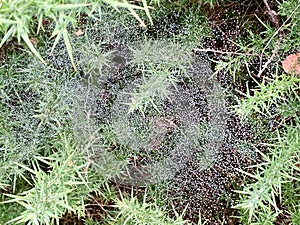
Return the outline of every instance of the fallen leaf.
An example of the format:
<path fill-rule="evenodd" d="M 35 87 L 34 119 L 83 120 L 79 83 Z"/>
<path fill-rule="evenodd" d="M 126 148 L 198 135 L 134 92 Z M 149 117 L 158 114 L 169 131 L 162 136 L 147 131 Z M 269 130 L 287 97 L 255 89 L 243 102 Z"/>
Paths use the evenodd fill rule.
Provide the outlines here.
<path fill-rule="evenodd" d="M 68 166 L 71 166 L 69 167 L 73 166 L 73 161 L 71 160 L 68 161 Z"/>
<path fill-rule="evenodd" d="M 74 32 L 75 36 L 78 36 L 76 37 L 81 36 L 84 34 L 84 31 L 80 29 L 79 29 Z"/>
<path fill-rule="evenodd" d="M 300 53 L 296 53 L 288 56 L 282 61 L 282 65 L 285 72 L 291 74 L 291 73 L 295 73 L 296 75 L 300 75 Z"/>
<path fill-rule="evenodd" d="M 140 21 L 139 26 L 145 28 L 146 26 L 147 25 L 143 22 L 141 22 Z"/>
<path fill-rule="evenodd" d="M 38 39 L 37 39 L 33 37 L 31 37 L 30 40 L 34 46 L 37 46 L 38 42 L 39 42 Z"/>

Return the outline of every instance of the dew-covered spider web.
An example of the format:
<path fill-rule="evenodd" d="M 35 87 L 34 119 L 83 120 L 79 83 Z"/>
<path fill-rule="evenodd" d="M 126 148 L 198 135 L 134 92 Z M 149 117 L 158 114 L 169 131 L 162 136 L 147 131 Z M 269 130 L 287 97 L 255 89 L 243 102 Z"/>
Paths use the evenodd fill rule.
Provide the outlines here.
<path fill-rule="evenodd" d="M 216 212 L 229 208 L 218 200 L 229 191 L 231 182 L 238 176 L 236 169 L 248 163 L 243 161 L 249 156 L 241 157 L 236 146 L 240 137 L 246 146 L 246 155 L 249 147 L 246 142 L 251 136 L 247 131 L 242 135 L 243 129 L 231 114 L 227 112 L 226 91 L 219 83 L 212 71 L 207 55 L 194 53 L 191 49 L 170 36 L 172 29 L 162 30 L 163 36 L 157 30 L 155 38 L 135 26 L 117 26 L 111 17 L 107 21 L 84 29 L 88 37 L 88 42 L 83 38 L 83 44 L 79 49 L 79 63 L 82 80 L 72 89 L 76 98 L 73 109 L 74 126 L 74 132 L 89 160 L 89 166 L 94 168 L 96 172 L 105 176 L 114 183 L 127 186 L 142 187 L 152 184 L 159 184 L 167 181 L 171 191 L 170 197 L 182 199 L 178 202 L 173 202 L 178 210 L 187 210 L 187 216 L 191 218 L 197 218 L 199 211 L 209 218 L 213 218 Z M 186 205 L 192 206 L 186 209 Z"/>
<path fill-rule="evenodd" d="M 85 74 L 86 87 L 81 90 L 82 96 L 86 96 L 81 103 L 85 109 L 78 109 L 76 114 L 85 117 L 77 120 L 86 123 L 91 120 L 93 125 L 87 126 L 94 132 L 99 124 L 108 127 L 116 139 L 112 150 L 101 146 L 101 137 L 86 150 L 92 162 L 105 168 L 105 163 L 120 165 L 121 173 L 117 176 L 107 175 L 116 182 L 128 185 L 141 186 L 171 179 L 191 161 L 195 161 L 201 169 L 207 168 L 215 159 L 224 138 L 226 115 L 225 102 L 222 88 L 214 78 L 209 63 L 204 56 L 199 56 L 189 52 L 185 48 L 175 44 L 177 52 L 180 52 L 179 64 L 177 66 L 175 51 L 167 51 L 174 46 L 163 41 L 149 41 L 141 46 L 146 48 L 146 55 L 142 55 L 142 50 L 138 52 L 131 47 L 135 44 L 117 46 L 111 50 L 111 61 L 102 67 L 105 74 L 95 74 L 89 73 Z M 156 68 L 161 64 L 169 66 L 170 72 L 176 81 L 166 87 L 168 94 L 159 99 L 155 98 L 155 107 L 148 105 L 143 114 L 138 110 L 130 111 L 130 104 L 133 100 L 131 93 L 137 90 L 138 85 L 146 82 L 151 79 L 152 74 L 145 77 L 140 65 L 147 65 L 151 60 L 151 69 Z M 129 153 L 127 157 L 120 163 L 114 154 L 119 151 L 121 145 Z M 86 135 L 80 136 L 92 137 L 96 135 L 88 131 L 83 131 Z M 80 124 L 76 130 L 82 130 L 83 124 Z M 182 59 L 188 61 L 184 67 Z M 172 69 L 176 66 L 183 69 Z M 96 98 L 88 95 L 96 95 Z M 77 112 L 85 112 L 85 115 Z M 146 92 L 151 91 L 146 88 Z M 157 92 L 162 91 L 157 88 Z"/>

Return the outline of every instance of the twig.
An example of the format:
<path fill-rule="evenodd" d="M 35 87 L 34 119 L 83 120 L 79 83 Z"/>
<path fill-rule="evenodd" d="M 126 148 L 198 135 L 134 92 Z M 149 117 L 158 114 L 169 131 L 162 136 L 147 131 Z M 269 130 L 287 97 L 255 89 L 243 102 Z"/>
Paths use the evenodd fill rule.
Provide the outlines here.
<path fill-rule="evenodd" d="M 257 75 L 257 77 L 261 77 L 262 74 L 268 66 L 272 61 L 277 53 L 279 49 L 279 45 L 281 41 L 281 30 L 279 26 L 278 18 L 277 17 L 277 13 L 273 10 L 271 10 L 267 0 L 263 0 L 264 3 L 267 9 L 269 15 L 276 28 L 276 32 L 275 33 L 271 38 L 267 44 L 264 48 L 262 52 L 263 54 L 268 44 L 269 46 L 270 41 L 277 35 L 279 36 L 279 38 L 276 42 L 274 50 L 273 49 L 272 54 L 271 56 L 266 63 L 262 66 L 262 54 L 260 57 L 260 67 L 259 72 Z"/>
<path fill-rule="evenodd" d="M 108 211 L 103 207 L 111 207 L 111 208 L 115 206 L 113 205 L 107 205 L 99 203 L 99 200 L 98 202 L 96 198 L 92 196 L 92 199 L 97 203 L 95 204 L 88 204 L 91 205 L 98 205 L 101 209 L 102 210 L 105 212 Z"/>
<path fill-rule="evenodd" d="M 196 52 L 211 52 L 221 54 L 239 55 L 255 56 L 261 56 L 261 54 L 244 53 L 234 52 L 226 51 L 216 50 L 208 48 L 204 49 L 196 48 L 194 49 L 192 49 Z"/>
<path fill-rule="evenodd" d="M 272 11 L 269 5 L 267 0 L 263 0 L 264 3 L 268 11 L 268 13 L 271 18 L 271 19 L 275 26 L 278 31 L 279 28 L 279 24 L 277 16 L 278 15 L 273 9 Z"/>
<path fill-rule="evenodd" d="M 267 62 L 263 65 L 259 71 L 259 74 L 258 72 L 257 77 L 259 77 L 260 78 L 262 74 L 268 66 L 273 60 L 277 53 L 279 49 L 280 44 L 282 40 L 282 35 L 279 35 L 279 39 L 277 40 L 275 44 L 275 48 L 273 49 L 271 57 L 269 58 Z"/>
<path fill-rule="evenodd" d="M 300 4 L 297 5 L 297 6 L 289 16 L 284 22 L 276 31 L 265 46 L 260 56 L 260 69 L 258 74 L 257 77 L 260 77 L 269 64 L 271 63 L 277 53 L 278 52 L 280 43 L 283 38 L 282 31 L 282 29 L 289 20 L 298 9 L 300 6 Z M 268 61 L 262 66 L 262 58 L 263 54 L 268 46 L 271 42 L 274 37 L 278 35 L 278 37 L 279 37 L 275 45 L 275 47 L 273 51 L 272 50 L 272 54 Z M 267 0 L 264 0 L 264 4 L 265 3 L 268 10 L 272 11 L 269 6 L 267 2 Z M 278 22 L 277 16 L 276 12 L 275 14 L 273 14 L 276 18 Z"/>

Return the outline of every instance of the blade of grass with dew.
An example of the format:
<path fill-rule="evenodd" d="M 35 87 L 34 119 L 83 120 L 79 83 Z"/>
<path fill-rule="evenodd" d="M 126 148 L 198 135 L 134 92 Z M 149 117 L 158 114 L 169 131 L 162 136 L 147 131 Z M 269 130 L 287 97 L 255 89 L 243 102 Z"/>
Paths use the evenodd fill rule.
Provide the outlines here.
<path fill-rule="evenodd" d="M 153 25 L 153 23 L 152 18 L 150 14 L 149 7 L 147 4 L 146 0 L 142 0 L 144 8 L 144 10 L 149 20 L 151 25 Z"/>
<path fill-rule="evenodd" d="M 69 57 L 71 61 L 71 63 L 75 71 L 77 71 L 77 70 L 74 59 L 73 54 L 72 47 L 70 42 L 69 35 L 68 31 L 66 29 L 66 28 L 62 30 L 63 37 L 67 50 Z"/>
<path fill-rule="evenodd" d="M 54 30 L 50 38 L 54 37 L 55 35 L 56 37 L 51 50 L 50 53 L 52 55 L 55 48 L 61 38 L 62 34 L 58 29 Z"/>
<path fill-rule="evenodd" d="M 140 26 L 144 27 L 146 26 L 144 22 L 140 17 L 134 10 L 135 9 L 145 10 L 145 7 L 141 7 L 133 4 L 128 3 L 127 0 L 124 0 L 124 2 L 120 2 L 111 0 L 104 0 L 104 2 L 110 5 L 116 9 L 118 12 L 118 9 L 116 8 L 120 7 L 128 9 L 131 14 L 139 21 L 140 25 Z"/>
<path fill-rule="evenodd" d="M 42 14 L 37 13 L 39 14 L 38 21 L 37 33 L 36 31 L 37 35 L 43 26 L 44 15 Z"/>
<path fill-rule="evenodd" d="M 83 7 L 86 7 L 91 5 L 91 3 L 86 3 L 84 4 L 64 4 L 56 5 L 52 5 L 51 9 L 57 11 L 63 11 L 68 10 L 75 9 Z"/>
<path fill-rule="evenodd" d="M 0 44 L 0 48 L 2 47 L 5 42 L 7 42 L 8 39 L 12 36 L 13 36 L 13 35 L 16 31 L 16 25 L 15 25 L 11 27 L 6 33 L 2 39 Z"/>
<path fill-rule="evenodd" d="M 139 21 L 141 27 L 146 27 L 145 23 L 144 22 L 139 16 L 132 8 L 128 8 L 128 9 L 133 16 Z"/>
<path fill-rule="evenodd" d="M 28 171 L 33 174 L 36 174 L 38 172 L 36 170 L 32 170 L 32 169 L 22 164 L 15 162 L 13 163 L 16 164 L 18 166 L 19 166 L 24 169 Z"/>
<path fill-rule="evenodd" d="M 145 23 L 144 22 L 140 17 L 134 10 L 133 8 L 129 7 L 127 8 L 134 17 L 139 21 L 140 25 L 140 26 L 145 27 L 146 27 Z M 125 0 L 123 1 L 128 4 L 130 4 Z"/>
<path fill-rule="evenodd" d="M 76 21 L 70 16 L 65 15 L 63 11 L 60 11 L 59 13 L 59 17 L 58 22 L 56 19 L 56 26 L 51 36 L 51 38 L 55 36 L 56 36 L 56 38 L 52 47 L 50 54 L 53 54 L 53 52 L 61 37 L 63 37 L 64 42 L 66 46 L 69 57 L 71 61 L 71 63 L 75 71 L 77 70 L 74 59 L 73 54 L 72 48 L 69 36 L 69 33 L 67 29 L 68 24 Z"/>
<path fill-rule="evenodd" d="M 0 19 L 0 23 L 3 24 L 9 25 L 13 24 L 17 24 L 18 23 L 14 20 L 6 19 L 1 18 L 3 19 Z"/>
<path fill-rule="evenodd" d="M 42 63 L 46 65 L 46 63 L 42 57 L 39 53 L 35 48 L 29 38 L 27 33 L 21 33 L 21 36 L 23 40 L 27 45 L 28 47 L 31 51 Z"/>
<path fill-rule="evenodd" d="M 103 0 L 103 2 L 108 4 L 115 8 L 121 7 L 123 8 L 127 8 L 138 9 L 143 10 L 145 8 L 132 4 L 129 3 L 125 0 L 122 2 L 111 0 Z"/>

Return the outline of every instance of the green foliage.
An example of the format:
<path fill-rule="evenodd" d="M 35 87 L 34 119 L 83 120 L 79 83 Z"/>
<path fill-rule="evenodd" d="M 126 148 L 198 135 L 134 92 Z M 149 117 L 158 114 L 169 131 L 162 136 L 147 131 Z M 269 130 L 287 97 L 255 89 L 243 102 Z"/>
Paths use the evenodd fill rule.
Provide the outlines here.
<path fill-rule="evenodd" d="M 282 16 L 282 35 L 283 39 L 278 46 L 277 54 L 272 60 L 269 66 L 273 74 L 265 74 L 269 77 L 259 77 L 263 80 L 258 82 L 255 78 L 261 68 L 253 69 L 254 62 L 263 57 L 269 59 L 274 52 L 274 47 L 278 41 L 278 32 L 269 24 L 262 21 L 257 17 L 258 21 L 264 26 L 265 30 L 262 35 L 257 36 L 256 31 L 248 30 L 249 40 L 238 42 L 239 52 L 245 53 L 234 56 L 228 56 L 228 61 L 218 66 L 225 66 L 226 70 L 236 77 L 239 77 L 241 72 L 247 71 L 249 76 L 256 82 L 256 87 L 251 89 L 247 88 L 246 93 L 240 93 L 244 97 L 239 99 L 234 111 L 245 121 L 250 122 L 258 133 L 258 136 L 267 150 L 263 152 L 257 151 L 263 160 L 261 164 L 255 165 L 253 173 L 241 172 L 250 178 L 249 182 L 244 184 L 242 190 L 236 190 L 240 197 L 239 203 L 234 207 L 239 209 L 239 217 L 243 224 L 268 224 L 283 223 L 280 218 L 289 217 L 288 223 L 295 224 L 299 224 L 299 164 L 298 166 L 300 144 L 299 140 L 300 124 L 299 111 L 300 99 L 299 97 L 300 81 L 299 77 L 292 74 L 280 74 L 282 70 L 279 66 L 285 55 L 291 51 L 298 50 L 299 44 L 299 21 L 293 17 L 298 15 L 300 6 L 299 1 L 283 1 L 279 6 L 279 16 Z"/>
<path fill-rule="evenodd" d="M 281 46 L 283 47 L 283 51 L 290 50 L 299 50 L 300 44 L 299 42 L 300 36 L 299 32 L 298 32 L 300 28 L 300 24 L 298 20 L 296 19 L 300 16 L 300 12 L 299 8 L 300 6 L 299 1 L 295 0 L 288 1 L 284 0 L 279 6 L 279 15 L 280 15 L 285 18 L 289 18 L 289 19 L 284 26 L 282 30 L 286 32 L 285 37 L 283 41 L 285 43 Z"/>
<path fill-rule="evenodd" d="M 43 223 L 47 224 L 58 223 L 59 218 L 66 213 L 73 213 L 79 216 L 84 216 L 85 201 L 91 191 L 96 191 L 100 183 L 117 174 L 122 165 L 117 164 L 118 160 L 114 154 L 107 151 L 117 141 L 114 133 L 109 125 L 97 126 L 94 117 L 94 99 L 98 90 L 92 90 L 97 86 L 90 86 L 91 84 L 84 79 L 79 79 L 56 69 L 42 65 L 38 61 L 28 57 L 25 61 L 18 59 L 14 59 L 11 64 L 1 67 L 2 77 L 1 96 L 2 100 L 1 131 L 4 135 L 2 141 L 9 145 L 1 145 L 3 158 L 1 169 L 3 176 L 9 175 L 3 182 L 2 188 L 8 190 L 14 181 L 27 180 L 28 184 L 24 185 L 24 190 L 15 188 L 14 195 L 10 192 L 6 195 L 3 207 L 4 213 L 12 206 L 16 206 L 17 212 L 6 219 L 14 223 L 23 223 L 27 222 L 35 224 Z M 171 76 L 169 71 L 149 70 L 148 74 L 154 72 L 153 76 Z M 15 122 L 22 131 L 18 136 Z M 59 135 L 68 133 L 68 138 L 64 139 Z M 14 173 L 13 176 L 9 174 L 6 167 Z M 96 72 L 90 70 L 89 72 L 96 76 Z M 17 149 L 12 149 L 13 144 L 17 145 Z M 16 107 L 11 108 L 11 104 L 17 104 Z M 29 142 L 36 139 L 40 140 L 37 142 Z M 30 152 L 27 156 L 25 149 Z M 150 210 L 147 205 L 145 211 Z M 17 171 L 21 174 L 14 175 Z M 14 159 L 9 157 L 19 157 Z"/>
<path fill-rule="evenodd" d="M 50 224 L 52 220 L 59 224 L 59 218 L 66 212 L 73 212 L 80 216 L 84 215 L 84 210 L 85 206 L 84 201 L 87 197 L 89 192 L 93 191 L 88 180 L 88 172 L 86 171 L 87 163 L 82 154 L 78 152 L 75 145 L 68 138 L 63 136 L 62 139 L 57 141 L 58 145 L 56 148 L 58 151 L 48 157 L 35 157 L 37 162 L 32 161 L 32 168 L 16 163 L 19 166 L 31 173 L 32 184 L 32 188 L 18 195 L 6 194 L 10 199 L 2 203 L 7 203 L 16 202 L 26 208 L 20 215 L 9 222 L 24 223 L 28 222 L 32 224 Z M 39 166 L 42 161 L 47 167 L 46 172 Z"/>
<path fill-rule="evenodd" d="M 243 190 L 237 191 L 241 195 L 240 203 L 234 207 L 240 209 L 240 219 L 246 224 L 274 224 L 275 220 L 282 214 L 291 214 L 297 217 L 294 209 L 298 207 L 297 199 L 299 180 L 297 176 L 299 169 L 297 165 L 298 164 L 300 144 L 299 141 L 300 124 L 299 117 L 299 78 L 291 75 L 282 74 L 284 75 L 278 75 L 272 80 L 266 79 L 262 82 L 257 84 L 257 88 L 251 91 L 248 90 L 244 99 L 239 99 L 236 111 L 244 121 L 249 121 L 255 126 L 259 126 L 255 128 L 260 134 L 261 139 L 265 138 L 269 141 L 263 145 L 268 147 L 268 153 L 259 152 L 264 162 L 255 166 L 256 170 L 254 174 L 244 173 L 255 181 L 245 185 Z M 296 184 L 291 188 L 290 183 Z M 287 207 L 287 212 L 282 209 Z M 290 120 L 294 121 L 291 123 L 287 122 Z"/>
<path fill-rule="evenodd" d="M 156 41 L 147 40 L 138 47 L 140 48 L 131 49 L 133 53 L 133 58 L 132 63 L 137 65 L 141 70 L 143 77 L 143 81 L 135 85 L 136 91 L 129 93 L 131 102 L 125 104 L 129 105 L 129 114 L 137 110 L 143 114 L 144 114 L 148 107 L 151 106 L 159 112 L 158 105 L 171 94 L 170 88 L 176 86 L 177 79 L 175 75 L 185 72 L 187 67 L 191 64 L 191 56 L 185 52 L 188 50 L 179 44 L 169 41 L 164 40 L 160 41 L 156 40 Z"/>
<path fill-rule="evenodd" d="M 154 224 L 169 225 L 179 225 L 188 224 L 182 218 L 179 214 L 176 219 L 172 219 L 167 216 L 164 211 L 159 208 L 156 203 L 148 203 L 146 200 L 146 194 L 144 197 L 142 202 L 140 203 L 137 198 L 132 195 L 130 198 L 124 198 L 121 194 L 121 199 L 116 199 L 115 207 L 119 209 L 117 216 L 109 224 L 123 225 L 127 224 L 134 225 L 150 225 Z"/>
<path fill-rule="evenodd" d="M 37 60 L 30 57 L 24 58 L 24 53 L 17 58 L 12 56 L 12 61 L 0 68 L 2 76 L 0 76 L 1 84 L 0 91 L 4 94 L 0 96 L 1 101 L 0 132 L 0 168 L 1 189 L 8 194 L 4 197 L 1 191 L 1 199 L 7 203 L 0 205 L 1 215 L 1 223 L 11 220 L 13 224 L 17 221 L 28 221 L 34 224 L 43 223 L 50 224 L 49 221 L 57 221 L 65 212 L 71 212 L 80 215 L 84 215 L 85 201 L 88 197 L 90 192 L 97 190 L 100 184 L 104 182 L 109 174 L 116 174 L 116 160 L 113 158 L 113 169 L 109 168 L 108 164 L 99 166 L 82 153 L 92 145 L 90 136 L 87 137 L 90 143 L 85 140 L 81 142 L 77 141 L 74 130 L 79 122 L 72 111 L 77 109 L 76 105 L 81 103 L 79 96 L 81 94 L 77 90 L 80 83 L 68 74 L 40 64 Z M 61 138 L 61 134 L 68 134 L 68 139 Z"/>
<path fill-rule="evenodd" d="M 299 21 L 296 19 L 299 15 L 299 9 L 300 5 L 298 0 L 294 0 L 292 1 L 283 1 L 279 6 L 278 16 L 282 19 L 280 30 L 276 30 L 273 25 L 269 22 L 262 21 L 260 17 L 256 15 L 257 22 L 263 26 L 264 30 L 260 29 L 253 29 L 253 23 L 245 32 L 248 36 L 239 38 L 233 42 L 236 46 L 237 50 L 232 54 L 225 55 L 222 61 L 218 62 L 216 69 L 218 71 L 225 71 L 232 75 L 235 81 L 243 80 L 246 77 L 257 77 L 261 69 L 265 62 L 271 58 L 274 51 L 277 53 L 269 66 L 270 68 L 276 63 L 280 63 L 280 62 L 286 54 L 294 51 L 298 51 L 299 47 Z M 279 43 L 279 33 L 281 34 L 282 39 Z M 274 65 L 272 69 L 277 68 Z M 258 60 L 260 65 L 257 65 Z M 247 26 L 246 22 L 245 26 Z"/>
<path fill-rule="evenodd" d="M 259 58 L 259 56 L 268 58 L 271 57 L 274 46 L 278 38 L 275 34 L 276 30 L 269 24 L 266 24 L 260 21 L 265 28 L 263 35 L 259 35 L 254 31 L 250 30 L 246 30 L 247 34 L 247 41 L 244 37 L 240 39 L 234 41 L 237 48 L 236 54 L 229 54 L 225 55 L 222 61 L 218 62 L 216 69 L 218 71 L 223 71 L 227 72 L 233 76 L 234 81 L 242 80 L 247 76 L 257 76 L 258 72 L 261 68 L 257 68 L 257 61 Z"/>
<path fill-rule="evenodd" d="M 144 115 L 148 108 L 152 106 L 158 112 L 160 112 L 158 105 L 171 94 L 170 88 L 172 84 L 174 86 L 177 79 L 173 76 L 172 72 L 166 71 L 168 70 L 163 70 L 159 71 L 159 69 L 154 69 L 147 71 L 142 71 L 148 75 L 143 77 L 143 82 L 140 84 L 136 84 L 136 91 L 129 93 L 131 101 L 130 103 L 124 103 L 129 105 L 129 114 L 137 110 Z"/>
<path fill-rule="evenodd" d="M 294 209 L 298 208 L 297 197 L 299 182 L 297 175 L 299 169 L 297 165 L 299 157 L 299 131 L 300 126 L 299 115 L 299 78 L 295 76 L 283 74 L 283 75 L 274 74 L 274 79 L 264 79 L 261 83 L 257 83 L 257 87 L 253 90 L 248 90 L 244 99 L 240 99 L 236 111 L 244 120 L 251 118 L 254 121 L 260 118 L 264 118 L 270 123 L 261 123 L 255 122 L 254 124 L 262 126 L 270 126 L 268 129 L 260 128 L 260 130 L 267 130 L 266 135 L 270 141 L 266 145 L 269 151 L 268 153 L 260 153 L 265 162 L 256 166 L 256 172 L 252 174 L 245 173 L 255 181 L 247 185 L 242 190 L 237 192 L 241 194 L 241 198 L 240 203 L 235 207 L 241 209 L 241 219 L 244 223 L 259 224 L 273 224 L 280 214 L 291 214 L 293 219 L 297 220 L 297 214 Z M 291 23 L 295 22 L 294 26 L 287 28 L 289 32 L 280 48 L 286 51 L 295 47 L 292 43 L 299 38 L 295 36 L 294 29 L 300 24 L 291 18 Z M 271 33 L 265 35 L 269 41 L 261 40 L 253 36 L 251 45 L 256 47 L 258 51 L 268 52 L 268 46 L 272 37 Z M 295 8 L 299 6 L 291 2 L 284 1 L 281 6 L 281 13 L 287 17 L 292 14 L 296 13 Z M 276 131 L 277 137 L 267 132 L 270 128 Z M 293 124 L 285 123 L 292 118 Z M 288 211 L 283 211 L 283 205 Z M 291 183 L 296 184 L 291 187 Z"/>
<path fill-rule="evenodd" d="M 257 170 L 254 175 L 248 174 L 251 178 L 255 179 L 255 182 L 248 185 L 241 191 L 236 191 L 244 196 L 236 207 L 242 209 L 243 218 L 249 223 L 259 223 L 268 221 L 271 225 L 282 210 L 278 207 L 282 204 L 290 207 L 297 206 L 290 202 L 290 199 L 284 197 L 287 191 L 291 191 L 289 183 L 295 183 L 296 188 L 299 184 L 299 180 L 297 176 L 299 169 L 297 165 L 300 154 L 300 146 L 299 137 L 300 127 L 299 125 L 295 127 L 291 127 L 287 126 L 287 130 L 284 136 L 278 133 L 278 137 L 275 144 L 269 144 L 270 154 L 262 154 L 265 162 L 261 165 L 257 165 Z M 296 198 L 297 189 L 293 189 L 292 193 L 287 194 L 290 197 Z"/>
<path fill-rule="evenodd" d="M 114 198 L 116 211 L 109 211 L 110 217 L 105 221 L 111 224 L 173 224 L 187 224 L 180 215 L 173 219 L 168 216 L 163 208 L 164 202 L 149 202 L 146 194 L 141 202 L 136 196 L 116 198 L 116 194 L 108 188 L 104 191 L 98 189 L 110 178 L 118 175 L 127 162 L 128 158 L 136 154 L 135 150 L 144 149 L 156 149 L 170 130 L 174 139 L 167 144 L 173 145 L 182 151 L 189 148 L 200 147 L 206 148 L 200 157 L 211 163 L 225 118 L 219 115 L 222 111 L 223 98 L 215 87 L 208 92 L 214 97 L 209 97 L 212 123 L 201 123 L 193 113 L 177 112 L 176 116 L 180 118 L 180 130 L 171 117 L 161 117 L 161 101 L 172 98 L 180 78 L 189 79 L 187 69 L 193 64 L 191 55 L 187 53 L 205 36 L 210 34 L 206 26 L 195 26 L 204 21 L 194 10 L 190 15 L 178 22 L 183 32 L 168 39 L 158 40 L 145 39 L 144 41 L 126 43 L 129 39 L 123 40 L 122 44 L 131 45 L 128 51 L 132 56 L 131 64 L 138 76 L 126 89 L 114 99 L 116 107 L 111 107 L 112 117 L 108 122 L 100 125 L 95 118 L 95 99 L 99 91 L 98 86 L 101 79 L 111 78 L 118 68 L 111 68 L 115 52 L 103 48 L 102 44 L 106 42 L 110 44 L 119 35 L 118 40 L 131 35 L 130 31 L 122 36 L 130 24 L 125 20 L 123 26 L 117 25 L 121 17 L 111 22 L 115 27 L 106 26 L 103 36 L 97 34 L 94 39 L 101 37 L 105 40 L 98 44 L 88 39 L 78 41 L 80 57 L 79 63 L 85 77 L 78 79 L 77 75 L 49 66 L 40 65 L 36 60 L 13 55 L 8 63 L 0 67 L 0 189 L 7 193 L 1 196 L 0 215 L 4 222 L 17 223 L 45 224 L 58 223 L 64 213 L 71 213 L 84 217 L 85 203 L 92 191 L 107 201 Z M 280 59 L 275 58 L 273 79 L 264 78 L 253 90 L 248 90 L 238 102 L 236 110 L 243 120 L 251 120 L 268 140 L 268 152 L 258 151 L 264 162 L 253 167 L 256 171 L 252 174 L 240 171 L 252 179 L 252 183 L 244 184 L 243 189 L 237 191 L 240 195 L 240 202 L 234 207 L 239 209 L 241 222 L 245 224 L 274 224 L 282 214 L 290 216 L 290 223 L 300 224 L 299 205 L 299 169 L 300 145 L 299 90 L 300 78 L 293 75 L 280 74 L 278 66 Z M 51 38 L 55 37 L 52 52 L 62 38 L 74 68 L 75 64 L 72 47 L 74 43 L 69 29 L 77 26 L 77 20 L 81 14 L 87 14 L 90 18 L 99 19 L 102 15 L 101 7 L 109 5 L 118 10 L 123 6 L 144 26 L 144 20 L 135 12 L 142 9 L 152 24 L 147 1 L 133 2 L 109 0 L 95 1 L 88 3 L 84 1 L 57 1 L 21 0 L 19 1 L 2 1 L 0 7 L 0 29 L 2 36 L 1 47 L 13 37 L 24 42 L 41 61 L 45 62 L 30 40 L 31 34 L 50 27 L 44 27 L 43 20 L 48 19 L 55 23 Z M 248 39 L 235 42 L 239 48 L 237 56 L 229 55 L 226 61 L 218 65 L 218 69 L 225 69 L 236 77 L 243 71 L 254 77 L 253 64 L 259 57 L 269 58 L 277 40 L 277 31 L 268 23 L 256 17 L 265 29 L 260 36 L 253 30 L 248 30 Z M 283 55 L 299 49 L 299 0 L 282 1 L 279 7 L 279 13 L 284 21 L 282 28 L 284 40 L 279 46 L 278 52 Z M 191 110 L 186 94 L 174 99 L 182 101 L 176 107 Z M 171 4 L 187 9 L 191 1 L 179 0 Z M 251 150 L 246 143 L 240 143 L 238 149 L 251 155 Z M 196 74 L 189 80 L 198 84 L 204 81 Z M 206 0 L 201 2 L 212 7 L 220 1 Z M 99 224 L 98 221 L 86 219 L 85 224 Z M 123 99 L 123 103 L 124 109 L 119 104 Z M 91 29 L 87 33 L 97 25 L 92 23 Z M 112 152 L 115 147 L 119 152 Z M 115 18 L 112 13 L 110 19 Z M 140 154 L 149 154 L 145 151 Z"/>
<path fill-rule="evenodd" d="M 81 60 L 79 62 L 80 67 L 81 67 L 85 74 L 89 74 L 92 78 L 96 76 L 98 80 L 99 75 L 103 75 L 104 71 L 105 68 L 109 67 L 109 64 L 113 56 L 113 52 L 112 51 L 104 52 L 103 51 L 100 44 L 95 44 L 86 38 L 83 42 L 78 44 L 81 45 L 77 47 L 77 51 L 79 52 L 81 56 Z"/>
<path fill-rule="evenodd" d="M 136 10 L 144 10 L 152 24 L 152 21 L 146 0 L 142 0 L 142 7 L 135 4 L 128 3 L 127 1 L 107 0 L 98 0 L 88 3 L 82 0 L 72 1 L 65 1 L 62 5 L 61 1 L 53 0 L 44 1 L 38 0 L 29 0 L 31 1 L 24 0 L 18 1 L 2 1 L 0 5 L 0 31 L 2 34 L 2 39 L 0 45 L 1 48 L 4 43 L 8 42 L 11 37 L 16 37 L 19 43 L 23 41 L 34 55 L 45 64 L 47 64 L 34 46 L 30 39 L 30 33 L 35 32 L 38 34 L 44 27 L 43 23 L 45 19 L 55 22 L 55 27 L 50 37 L 55 38 L 52 49 L 52 53 L 60 40 L 63 39 L 72 64 L 76 71 L 76 66 L 74 61 L 73 52 L 70 40 L 69 26 L 76 27 L 78 17 L 83 13 L 85 13 L 90 16 L 94 16 L 94 12 L 98 12 L 101 18 L 101 7 L 106 4 L 111 6 L 118 10 L 118 8 L 127 8 L 132 16 L 133 15 L 144 27 L 145 24 L 136 12 Z"/>
<path fill-rule="evenodd" d="M 1 158 L 0 162 L 1 170 L 1 185 L 4 189 L 5 185 L 13 185 L 13 192 L 16 188 L 16 183 L 18 178 L 22 177 L 25 170 L 15 165 L 15 161 L 29 166 L 33 155 L 43 154 L 45 156 L 51 153 L 52 145 L 52 141 L 60 131 L 64 130 L 69 121 L 68 114 L 71 106 L 67 104 L 68 98 L 65 87 L 61 85 L 64 79 L 60 73 L 55 76 L 48 76 L 53 74 L 53 69 L 40 64 L 37 60 L 31 60 L 29 57 L 26 62 L 13 57 L 10 63 L 0 68 L 1 74 L 0 79 L 1 83 L 0 92 L 3 94 L 0 96 L 1 102 L 0 106 L 1 110 L 0 123 L 0 150 Z M 26 63 L 30 67 L 23 67 Z"/>
<path fill-rule="evenodd" d="M 3 204 L 0 203 L 0 216 L 1 222 L 2 224 L 6 224 L 9 221 L 17 217 L 24 211 L 24 207 L 21 205 L 17 203 Z M 2 195 L 1 200 L 1 202 L 3 202 L 5 198 Z"/>
<path fill-rule="evenodd" d="M 296 77 L 288 75 L 283 75 L 281 76 L 276 76 L 274 80 L 270 82 L 266 81 L 259 83 L 256 89 L 250 90 L 255 94 L 251 95 L 249 89 L 245 95 L 245 99 L 241 100 L 236 107 L 236 112 L 244 119 L 254 113 L 258 113 L 269 116 L 276 116 L 276 114 L 282 116 L 281 118 L 283 119 L 290 115 L 299 111 L 298 104 L 296 104 L 300 99 L 296 92 L 300 89 L 299 84 L 300 80 L 299 77 Z M 272 105 L 278 106 L 277 113 L 271 112 L 270 109 Z M 289 108 L 290 105 L 293 108 Z M 291 112 L 286 111 L 290 110 Z"/>

